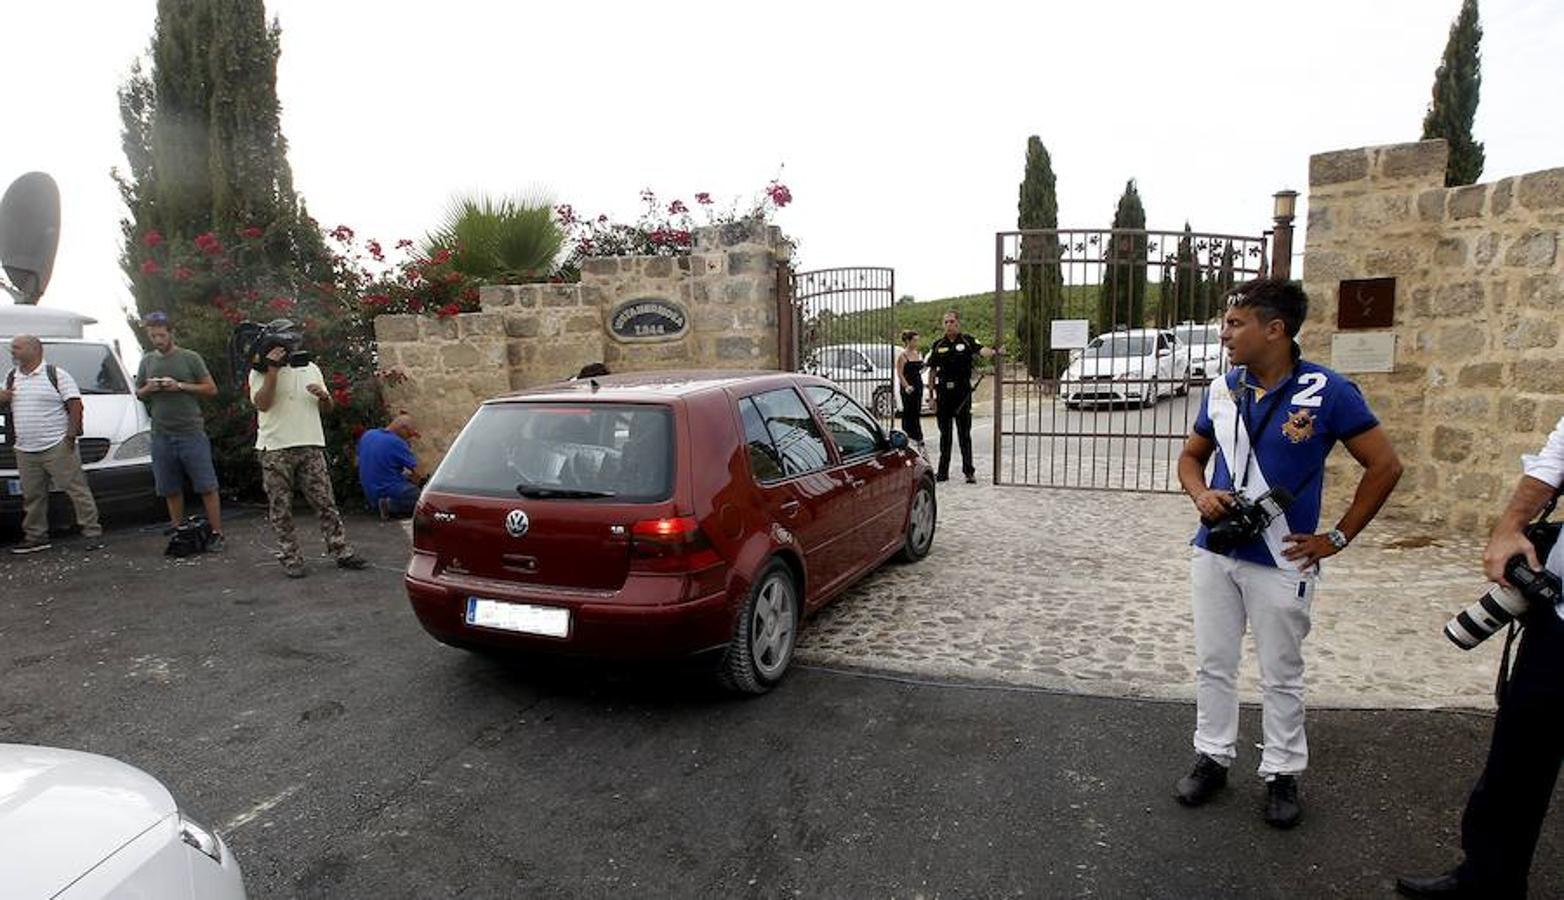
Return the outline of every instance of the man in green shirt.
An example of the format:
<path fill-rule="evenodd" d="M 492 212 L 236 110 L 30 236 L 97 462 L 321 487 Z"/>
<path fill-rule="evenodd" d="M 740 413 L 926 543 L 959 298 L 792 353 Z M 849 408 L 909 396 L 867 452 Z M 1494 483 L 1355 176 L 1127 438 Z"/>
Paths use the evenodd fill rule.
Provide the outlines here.
<path fill-rule="evenodd" d="M 200 354 L 175 345 L 168 314 L 159 311 L 148 314 L 142 323 L 153 351 L 143 355 L 136 378 L 137 396 L 147 405 L 152 424 L 152 458 L 156 491 L 165 499 L 172 524 L 176 527 L 183 521 L 185 478 L 201 497 L 212 533 L 207 550 L 221 550 L 224 544 L 218 483 L 198 397 L 214 397 L 218 389 Z"/>

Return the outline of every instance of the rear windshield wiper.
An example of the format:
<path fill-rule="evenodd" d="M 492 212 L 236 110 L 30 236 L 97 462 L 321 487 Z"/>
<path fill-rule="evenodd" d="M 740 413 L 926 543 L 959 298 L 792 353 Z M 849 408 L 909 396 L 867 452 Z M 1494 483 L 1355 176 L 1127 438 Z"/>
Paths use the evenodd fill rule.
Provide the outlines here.
<path fill-rule="evenodd" d="M 517 493 L 525 497 L 536 499 L 552 498 L 557 499 L 575 499 L 608 498 L 616 496 L 615 492 L 609 491 L 575 488 L 550 487 L 525 483 L 516 484 Z"/>

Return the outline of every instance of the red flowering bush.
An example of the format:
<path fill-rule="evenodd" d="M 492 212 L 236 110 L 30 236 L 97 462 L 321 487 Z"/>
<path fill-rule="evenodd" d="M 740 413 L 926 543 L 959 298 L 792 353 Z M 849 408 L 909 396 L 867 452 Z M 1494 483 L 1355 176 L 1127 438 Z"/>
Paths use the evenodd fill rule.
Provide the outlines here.
<path fill-rule="evenodd" d="M 556 207 L 556 216 L 567 237 L 568 256 L 553 281 L 577 281 L 582 260 L 595 256 L 679 256 L 691 254 L 694 244 L 695 214 L 681 198 L 664 203 L 648 188 L 641 193 L 642 212 L 634 223 L 615 222 L 605 215 L 582 217 L 568 203 Z M 736 200 L 724 209 L 718 209 L 709 192 L 698 192 L 692 195 L 706 225 L 719 225 L 742 221 L 770 222 L 778 211 L 793 202 L 790 190 L 778 180 L 774 180 L 744 206 Z"/>
<path fill-rule="evenodd" d="M 208 426 L 225 491 L 241 496 L 259 496 L 260 481 L 254 455 L 255 411 L 244 399 L 246 373 L 236 376 L 229 361 L 229 342 L 234 325 L 246 320 L 262 322 L 285 317 L 305 326 L 306 346 L 325 376 L 337 410 L 324 418 L 335 489 L 345 498 L 359 491 L 353 461 L 357 435 L 387 420 L 381 385 L 399 383 L 406 375 L 379 368 L 372 319 L 383 313 L 417 313 L 446 316 L 478 309 L 477 284 L 449 268 L 450 251 L 440 249 L 426 258 L 416 254 L 412 240 L 397 241 L 394 262 L 376 240 L 359 243 L 352 229 L 341 225 L 327 232 L 321 269 L 305 274 L 277 264 L 270 242 L 277 236 L 259 226 L 245 226 L 230 234 L 203 233 L 187 241 L 149 230 L 139 242 L 137 271 L 152 302 L 174 315 L 178 342 L 203 356 L 219 385 L 219 397 L 208 410 Z"/>

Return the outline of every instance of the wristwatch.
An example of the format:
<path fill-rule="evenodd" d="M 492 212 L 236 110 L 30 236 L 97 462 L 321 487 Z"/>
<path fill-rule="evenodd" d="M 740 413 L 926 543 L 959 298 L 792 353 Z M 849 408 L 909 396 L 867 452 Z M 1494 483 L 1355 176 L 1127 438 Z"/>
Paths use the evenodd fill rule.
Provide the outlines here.
<path fill-rule="evenodd" d="M 1345 549 L 1348 545 L 1349 541 L 1345 534 L 1338 528 L 1334 528 L 1325 534 L 1327 538 L 1338 551 Z"/>

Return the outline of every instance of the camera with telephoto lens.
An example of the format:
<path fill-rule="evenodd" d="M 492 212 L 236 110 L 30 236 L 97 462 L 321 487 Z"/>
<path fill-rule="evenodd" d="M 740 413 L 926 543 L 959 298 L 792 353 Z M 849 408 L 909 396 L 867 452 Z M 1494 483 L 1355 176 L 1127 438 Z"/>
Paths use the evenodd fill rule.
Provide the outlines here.
<path fill-rule="evenodd" d="M 1445 635 L 1455 644 L 1465 650 L 1472 649 L 1502 628 L 1533 609 L 1543 610 L 1555 607 L 1561 597 L 1561 579 L 1545 569 L 1540 571 L 1531 569 L 1523 555 L 1516 554 L 1505 563 L 1505 577 L 1514 588 L 1495 582 L 1484 595 L 1450 619 L 1444 628 Z M 1545 560 L 1558 536 L 1559 524 L 1543 521 L 1527 527 L 1524 533 L 1535 549 L 1539 560 Z"/>
<path fill-rule="evenodd" d="M 1211 552 L 1224 555 L 1240 546 L 1259 537 L 1275 518 L 1281 515 L 1294 499 L 1288 489 L 1276 487 L 1252 500 L 1236 493 L 1232 497 L 1232 505 L 1224 516 L 1215 520 L 1201 519 L 1208 529 L 1206 547 Z"/>

